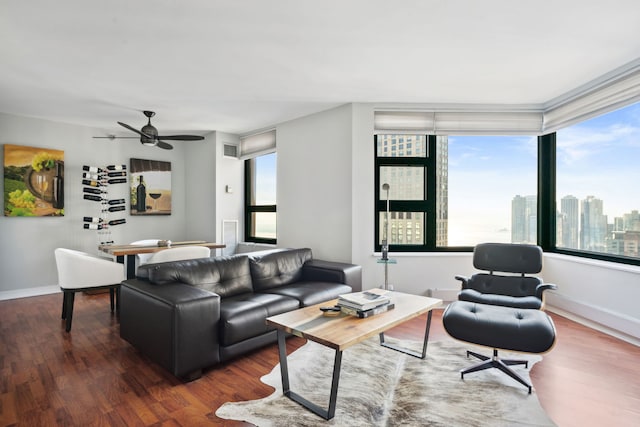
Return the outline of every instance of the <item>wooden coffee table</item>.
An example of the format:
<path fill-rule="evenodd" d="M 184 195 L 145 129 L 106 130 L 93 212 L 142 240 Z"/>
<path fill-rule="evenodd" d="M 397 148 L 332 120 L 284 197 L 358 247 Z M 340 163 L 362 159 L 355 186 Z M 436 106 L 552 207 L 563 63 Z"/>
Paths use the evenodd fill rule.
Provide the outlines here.
<path fill-rule="evenodd" d="M 282 383 L 284 395 L 327 420 L 333 418 L 335 414 L 338 386 L 341 366 L 342 352 L 349 347 L 378 334 L 381 345 L 422 359 L 426 357 L 428 338 L 432 314 L 431 310 L 441 305 L 443 300 L 390 291 L 389 295 L 396 308 L 367 318 L 359 318 L 341 313 L 335 317 L 324 316 L 319 307 L 336 305 L 337 300 L 328 301 L 323 303 L 267 318 L 266 323 L 277 328 L 277 334 Z M 304 338 L 335 349 L 335 356 L 328 410 L 323 408 L 308 400 L 290 389 L 285 339 L 287 333 Z M 428 313 L 422 351 L 421 353 L 393 345 L 384 341 L 384 332 L 404 322 L 425 313 Z"/>

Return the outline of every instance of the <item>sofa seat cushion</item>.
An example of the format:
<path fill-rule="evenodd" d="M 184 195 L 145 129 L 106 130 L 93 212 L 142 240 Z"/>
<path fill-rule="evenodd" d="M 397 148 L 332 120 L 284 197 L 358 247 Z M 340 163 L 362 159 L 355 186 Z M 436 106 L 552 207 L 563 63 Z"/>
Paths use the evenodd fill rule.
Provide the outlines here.
<path fill-rule="evenodd" d="M 339 295 L 353 292 L 352 288 L 344 284 L 328 282 L 309 281 L 305 282 L 300 282 L 276 288 L 269 289 L 267 292 L 294 298 L 300 302 L 300 307 L 304 307 L 324 302 L 338 298 Z"/>
<path fill-rule="evenodd" d="M 222 299 L 220 305 L 220 344 L 225 347 L 265 333 L 274 329 L 267 326 L 265 321 L 267 317 L 297 309 L 300 305 L 297 299 L 275 294 L 253 293 L 244 294 Z"/>

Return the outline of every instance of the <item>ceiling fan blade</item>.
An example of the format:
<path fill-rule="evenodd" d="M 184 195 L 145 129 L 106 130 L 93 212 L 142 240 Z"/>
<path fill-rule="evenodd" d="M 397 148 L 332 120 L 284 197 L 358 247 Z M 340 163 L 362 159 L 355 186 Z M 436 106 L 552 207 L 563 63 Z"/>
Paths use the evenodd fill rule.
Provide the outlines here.
<path fill-rule="evenodd" d="M 173 148 L 173 146 L 163 141 L 158 140 L 157 145 L 157 147 L 168 150 L 172 150 Z"/>
<path fill-rule="evenodd" d="M 122 126 L 144 137 L 153 139 L 153 136 L 148 135 L 124 123 L 118 121 L 117 123 Z"/>
<path fill-rule="evenodd" d="M 132 137 L 120 136 L 111 135 L 107 136 L 94 136 L 91 138 L 98 139 L 112 139 L 110 140 L 117 139 L 139 139 L 139 137 L 135 136 L 137 137 L 130 136 Z"/>
<path fill-rule="evenodd" d="M 160 135 L 155 138 L 162 140 L 173 140 L 192 141 L 203 140 L 204 138 L 203 136 L 191 135 L 178 135 L 160 136 Z"/>

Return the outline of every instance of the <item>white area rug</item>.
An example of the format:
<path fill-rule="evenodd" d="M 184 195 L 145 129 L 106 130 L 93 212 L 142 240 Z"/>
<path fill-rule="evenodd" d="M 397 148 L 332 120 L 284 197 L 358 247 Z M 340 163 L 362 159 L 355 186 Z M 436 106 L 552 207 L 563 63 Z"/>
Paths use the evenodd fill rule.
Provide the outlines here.
<path fill-rule="evenodd" d="M 495 368 L 465 375 L 464 381 L 460 379 L 459 370 L 476 363 L 477 359 L 466 357 L 466 349 L 475 350 L 483 354 L 490 354 L 490 349 L 476 347 L 452 341 L 430 342 L 425 361 L 380 346 L 377 337 L 349 348 L 343 354 L 335 417 L 327 422 L 283 395 L 279 364 L 260 380 L 277 390 L 266 398 L 250 401 L 225 403 L 215 413 L 220 418 L 246 421 L 259 426 L 504 426 L 555 426 L 541 407 L 535 393 L 528 394 L 528 389 Z M 326 409 L 328 402 L 335 351 L 315 343 L 309 342 L 288 357 L 291 390 Z M 397 341 L 386 336 L 386 340 L 421 352 L 421 342 Z M 541 360 L 540 356 L 518 354 L 513 357 L 530 360 L 529 367 Z M 513 368 L 525 379 L 529 380 L 528 370 L 522 365 Z M 510 355 L 501 352 L 502 358 Z"/>

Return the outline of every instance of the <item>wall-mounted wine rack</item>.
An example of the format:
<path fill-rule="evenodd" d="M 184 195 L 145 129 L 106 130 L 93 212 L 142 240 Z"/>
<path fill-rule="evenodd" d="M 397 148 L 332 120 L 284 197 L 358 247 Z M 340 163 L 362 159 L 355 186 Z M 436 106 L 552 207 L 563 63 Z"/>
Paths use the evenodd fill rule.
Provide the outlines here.
<path fill-rule="evenodd" d="M 109 196 L 109 185 L 127 183 L 127 174 L 126 165 L 109 165 L 104 167 L 88 166 L 83 166 L 83 198 L 86 200 L 99 203 L 99 211 L 96 216 L 83 216 L 83 228 L 89 230 L 97 230 L 99 244 L 113 244 L 110 227 L 126 223 L 126 218 L 111 218 L 110 215 L 117 212 L 125 212 L 126 208 L 125 199 L 111 199 Z"/>

